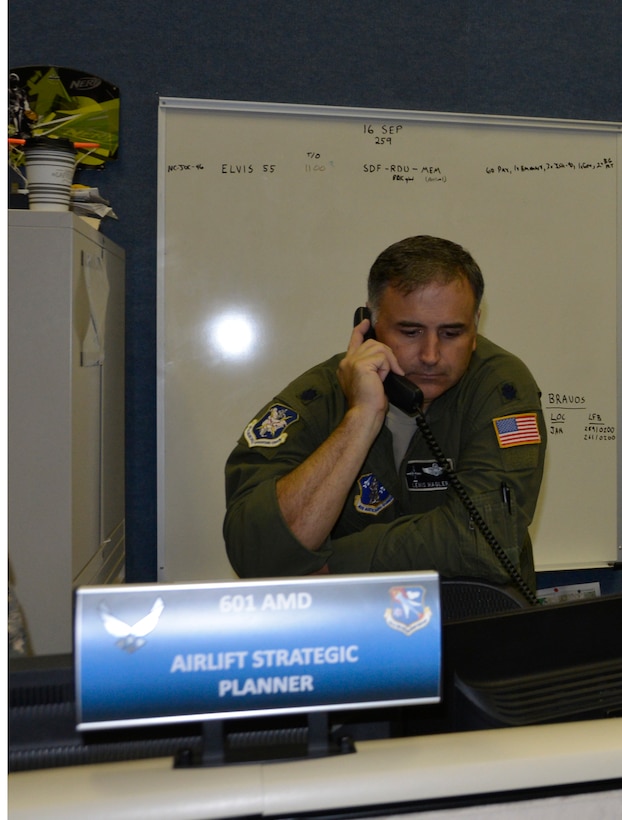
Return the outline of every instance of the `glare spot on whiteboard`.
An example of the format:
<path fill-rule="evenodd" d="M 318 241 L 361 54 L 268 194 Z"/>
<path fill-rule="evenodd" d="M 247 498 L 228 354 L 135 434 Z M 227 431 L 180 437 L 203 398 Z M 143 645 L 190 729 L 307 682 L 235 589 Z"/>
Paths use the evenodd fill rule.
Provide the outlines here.
<path fill-rule="evenodd" d="M 246 358 L 252 355 L 255 348 L 254 343 L 256 335 L 255 322 L 245 314 L 232 312 L 219 315 L 210 325 L 210 340 L 220 354 L 227 358 L 239 359 Z"/>

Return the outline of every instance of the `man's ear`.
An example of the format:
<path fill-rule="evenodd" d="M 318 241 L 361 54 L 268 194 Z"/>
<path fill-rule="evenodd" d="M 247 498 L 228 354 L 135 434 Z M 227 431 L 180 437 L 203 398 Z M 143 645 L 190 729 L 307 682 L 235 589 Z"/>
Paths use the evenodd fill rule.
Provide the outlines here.
<path fill-rule="evenodd" d="M 478 327 L 481 314 L 481 310 L 479 308 L 475 316 L 475 328 L 477 332 Z M 473 343 L 472 351 L 473 350 L 474 352 L 477 346 L 477 333 L 476 334 Z"/>

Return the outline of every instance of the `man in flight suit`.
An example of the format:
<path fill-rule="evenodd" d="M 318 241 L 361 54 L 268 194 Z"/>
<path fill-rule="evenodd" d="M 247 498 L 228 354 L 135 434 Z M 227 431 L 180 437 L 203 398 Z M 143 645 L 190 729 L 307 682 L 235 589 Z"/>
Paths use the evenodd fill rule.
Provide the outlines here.
<path fill-rule="evenodd" d="M 428 236 L 414 236 L 389 246 L 374 262 L 368 279 L 368 303 L 375 338 L 365 338 L 371 326 L 367 318 L 353 329 L 347 351 L 309 370 L 284 389 L 249 422 L 226 465 L 227 508 L 224 532 L 228 555 L 235 571 L 242 577 L 419 570 L 435 570 L 445 577 L 468 576 L 506 585 L 511 580 L 471 518 L 422 436 L 417 420 L 388 403 L 382 383 L 390 371 L 404 376 L 422 389 L 424 415 L 443 453 L 485 522 L 528 585 L 535 590 L 534 564 L 528 527 L 533 517 L 542 477 L 546 437 L 538 387 L 526 366 L 519 359 L 477 333 L 484 284 L 480 268 L 467 251 L 451 241 Z"/>

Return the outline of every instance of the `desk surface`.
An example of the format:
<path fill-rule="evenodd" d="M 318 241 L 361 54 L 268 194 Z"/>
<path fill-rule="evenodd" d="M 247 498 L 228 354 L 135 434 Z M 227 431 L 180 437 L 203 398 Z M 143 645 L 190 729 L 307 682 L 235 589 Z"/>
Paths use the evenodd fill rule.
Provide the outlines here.
<path fill-rule="evenodd" d="M 358 806 L 375 806 L 457 796 L 472 795 L 622 779 L 622 717 L 603 720 L 360 742 L 355 754 L 311 760 L 202 769 L 173 769 L 170 758 L 16 773 L 9 775 L 9 816 L 14 820 L 61 820 L 83 819 L 87 804 L 89 820 L 185 820 L 265 816 L 327 811 Z"/>

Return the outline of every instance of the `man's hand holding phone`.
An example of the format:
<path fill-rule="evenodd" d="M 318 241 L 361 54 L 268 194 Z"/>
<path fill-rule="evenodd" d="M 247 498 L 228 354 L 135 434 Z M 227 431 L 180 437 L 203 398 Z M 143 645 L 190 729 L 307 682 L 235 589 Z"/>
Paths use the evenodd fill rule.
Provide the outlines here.
<path fill-rule="evenodd" d="M 371 331 L 371 320 L 365 316 L 353 329 L 347 351 L 338 368 L 338 379 L 347 398 L 350 409 L 358 406 L 380 415 L 379 421 L 383 422 L 387 407 L 387 400 L 383 383 L 389 373 L 393 371 L 399 373 L 403 372 L 392 350 L 382 343 L 377 341 Z"/>
<path fill-rule="evenodd" d="M 354 320 L 355 325 L 346 355 L 342 361 L 338 373 L 338 378 L 351 407 L 358 401 L 369 402 L 371 406 L 379 407 L 378 400 L 378 383 L 372 376 L 380 377 L 383 387 L 383 391 L 390 402 L 408 415 L 416 415 L 423 402 L 423 396 L 421 390 L 404 376 L 404 372 L 393 352 L 388 346 L 376 341 L 371 322 L 371 313 L 367 307 L 358 307 L 355 313 Z M 358 379 L 365 379 L 364 389 L 360 391 Z M 386 414 L 387 404 L 385 400 L 382 405 Z"/>

